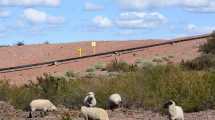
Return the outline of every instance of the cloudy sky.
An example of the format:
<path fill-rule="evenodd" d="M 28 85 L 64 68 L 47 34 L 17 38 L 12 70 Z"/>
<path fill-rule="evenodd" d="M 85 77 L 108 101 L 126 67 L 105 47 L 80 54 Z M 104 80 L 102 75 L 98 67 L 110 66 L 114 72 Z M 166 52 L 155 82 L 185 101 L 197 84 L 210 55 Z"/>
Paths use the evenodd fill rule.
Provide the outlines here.
<path fill-rule="evenodd" d="M 73 42 L 87 40 L 120 40 L 150 38 L 172 38 L 176 37 L 206 33 L 210 32 L 215 29 L 215 0 L 0 0 L 0 44 L 14 44 L 21 40 L 27 44 L 42 43 L 48 41 L 52 43 Z"/>

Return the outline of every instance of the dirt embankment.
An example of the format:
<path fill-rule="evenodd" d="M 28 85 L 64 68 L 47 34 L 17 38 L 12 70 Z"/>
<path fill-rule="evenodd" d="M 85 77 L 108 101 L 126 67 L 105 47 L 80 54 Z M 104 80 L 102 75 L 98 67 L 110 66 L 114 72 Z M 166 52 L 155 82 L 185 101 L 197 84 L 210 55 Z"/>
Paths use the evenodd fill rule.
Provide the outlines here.
<path fill-rule="evenodd" d="M 10 47 L 0 48 L 0 68 L 28 64 L 44 62 L 52 60 L 61 59 L 71 57 L 77 57 L 78 55 L 77 48 L 83 48 L 83 55 L 87 55 L 92 54 L 91 42 L 82 42 L 80 43 L 62 44 L 50 45 L 52 44 L 44 45 L 36 45 L 24 46 Z M 29 69 L 20 71 L 5 73 L 0 73 L 0 80 L 8 80 L 12 85 L 16 85 L 20 86 L 29 82 L 29 80 L 34 81 L 36 80 L 36 77 L 43 75 L 43 73 L 59 74 L 63 74 L 66 72 L 71 70 L 80 72 L 84 71 L 91 66 L 99 62 L 107 63 L 114 59 L 117 56 L 110 56 L 93 57 L 93 58 L 78 60 L 52 66 L 43 66 L 32 69 Z M 141 51 L 136 51 L 135 53 L 123 54 L 117 57 L 119 60 L 126 61 L 129 63 L 133 63 L 136 60 L 141 58 L 146 59 L 152 59 L 155 57 L 168 57 L 172 63 L 178 63 L 182 60 L 187 60 L 192 59 L 196 57 L 200 54 L 198 50 L 198 47 L 206 42 L 206 39 L 199 39 L 197 40 L 184 42 L 167 45 L 145 49 Z M 97 53 L 114 50 L 116 50 L 134 47 L 146 45 L 150 45 L 156 43 L 165 42 L 158 40 L 140 40 L 138 41 L 122 41 L 116 42 L 112 41 L 106 42 L 97 42 Z"/>

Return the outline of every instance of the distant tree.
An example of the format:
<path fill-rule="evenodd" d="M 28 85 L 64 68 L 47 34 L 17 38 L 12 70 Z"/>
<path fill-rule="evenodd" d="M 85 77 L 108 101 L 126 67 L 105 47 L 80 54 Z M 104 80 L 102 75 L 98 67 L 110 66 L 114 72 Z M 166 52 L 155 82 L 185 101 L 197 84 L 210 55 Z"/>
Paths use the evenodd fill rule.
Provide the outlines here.
<path fill-rule="evenodd" d="M 45 41 L 44 44 L 50 44 L 50 42 L 49 41 Z"/>
<path fill-rule="evenodd" d="M 201 50 L 199 51 L 203 53 L 198 57 L 192 60 L 189 60 L 185 62 L 182 62 L 181 64 L 190 69 L 197 70 L 211 70 L 215 71 L 215 31 L 214 31 L 207 40 L 207 42 L 205 44 L 201 45 L 199 50 Z"/>
<path fill-rule="evenodd" d="M 214 54 L 215 56 L 215 31 L 213 31 L 213 32 L 210 36 L 207 41 L 207 43 L 203 44 L 205 45 L 200 46 L 200 51 L 204 53 L 202 54 Z"/>
<path fill-rule="evenodd" d="M 25 45 L 24 42 L 20 42 L 22 41 L 16 43 L 17 46 L 21 46 Z"/>

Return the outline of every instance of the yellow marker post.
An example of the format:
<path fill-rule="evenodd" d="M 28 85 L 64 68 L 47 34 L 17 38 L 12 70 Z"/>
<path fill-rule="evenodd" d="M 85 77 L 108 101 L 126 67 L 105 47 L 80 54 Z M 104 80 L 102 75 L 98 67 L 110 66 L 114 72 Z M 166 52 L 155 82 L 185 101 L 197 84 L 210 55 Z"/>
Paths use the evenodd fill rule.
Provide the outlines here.
<path fill-rule="evenodd" d="M 96 43 L 97 42 L 93 41 L 92 40 L 91 45 L 93 49 L 93 54 L 96 54 Z"/>
<path fill-rule="evenodd" d="M 82 48 L 78 48 L 77 50 L 79 53 L 79 57 L 82 57 Z"/>

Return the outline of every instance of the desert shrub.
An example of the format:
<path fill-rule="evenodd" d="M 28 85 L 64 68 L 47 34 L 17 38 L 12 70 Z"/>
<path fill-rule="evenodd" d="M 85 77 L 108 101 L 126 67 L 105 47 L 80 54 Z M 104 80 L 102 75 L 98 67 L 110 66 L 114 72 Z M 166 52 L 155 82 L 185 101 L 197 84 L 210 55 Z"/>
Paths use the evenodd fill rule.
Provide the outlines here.
<path fill-rule="evenodd" d="M 94 78 L 96 75 L 96 73 L 94 72 L 89 72 L 83 77 L 88 78 Z"/>
<path fill-rule="evenodd" d="M 112 72 L 128 72 L 137 70 L 137 65 L 133 64 L 129 65 L 129 64 L 123 61 L 120 61 L 115 60 L 111 61 L 108 65 L 107 63 L 106 69 L 107 71 Z"/>
<path fill-rule="evenodd" d="M 106 68 L 106 64 L 101 62 L 97 62 L 94 66 L 94 68 L 100 70 L 104 70 Z"/>
<path fill-rule="evenodd" d="M 17 42 L 16 44 L 17 46 L 21 46 L 25 45 L 24 42 Z"/>
<path fill-rule="evenodd" d="M 168 58 L 170 58 L 170 59 L 175 57 L 173 55 L 169 55 Z"/>
<path fill-rule="evenodd" d="M 163 62 L 162 58 L 157 56 L 158 57 L 154 57 L 152 61 L 153 62 L 158 63 L 162 63 Z"/>
<path fill-rule="evenodd" d="M 50 42 L 49 41 L 45 41 L 44 44 L 50 44 Z"/>
<path fill-rule="evenodd" d="M 165 56 L 162 57 L 163 61 L 168 62 L 171 60 L 167 57 Z"/>
<path fill-rule="evenodd" d="M 201 56 L 196 58 L 193 60 L 188 61 L 180 63 L 184 66 L 184 67 L 192 70 L 213 70 L 215 67 L 215 55 L 211 54 L 202 54 Z"/>
<path fill-rule="evenodd" d="M 73 120 L 73 119 L 69 114 L 65 114 L 62 116 L 62 120 Z"/>
<path fill-rule="evenodd" d="M 215 32 L 213 32 L 209 38 L 208 37 L 207 43 L 206 43 L 199 47 L 201 48 L 199 49 L 202 53 L 201 55 L 193 60 L 191 60 L 184 62 L 181 63 L 184 67 L 189 69 L 196 70 L 213 70 L 214 72 L 215 66 Z"/>
<path fill-rule="evenodd" d="M 151 61 L 142 59 L 137 59 L 135 62 L 135 64 L 140 68 L 144 68 L 142 69 L 148 68 L 153 66 L 155 64 Z"/>
<path fill-rule="evenodd" d="M 200 47 L 200 51 L 206 54 L 210 54 L 208 53 L 212 54 L 215 54 L 215 30 L 210 36 L 207 41 L 207 43 L 206 43 L 201 46 Z"/>
<path fill-rule="evenodd" d="M 76 76 L 77 75 L 73 72 L 75 71 L 67 71 L 65 74 L 66 77 L 72 78 Z"/>
<path fill-rule="evenodd" d="M 87 69 L 86 72 L 95 72 L 97 70 L 93 67 L 91 67 Z"/>

